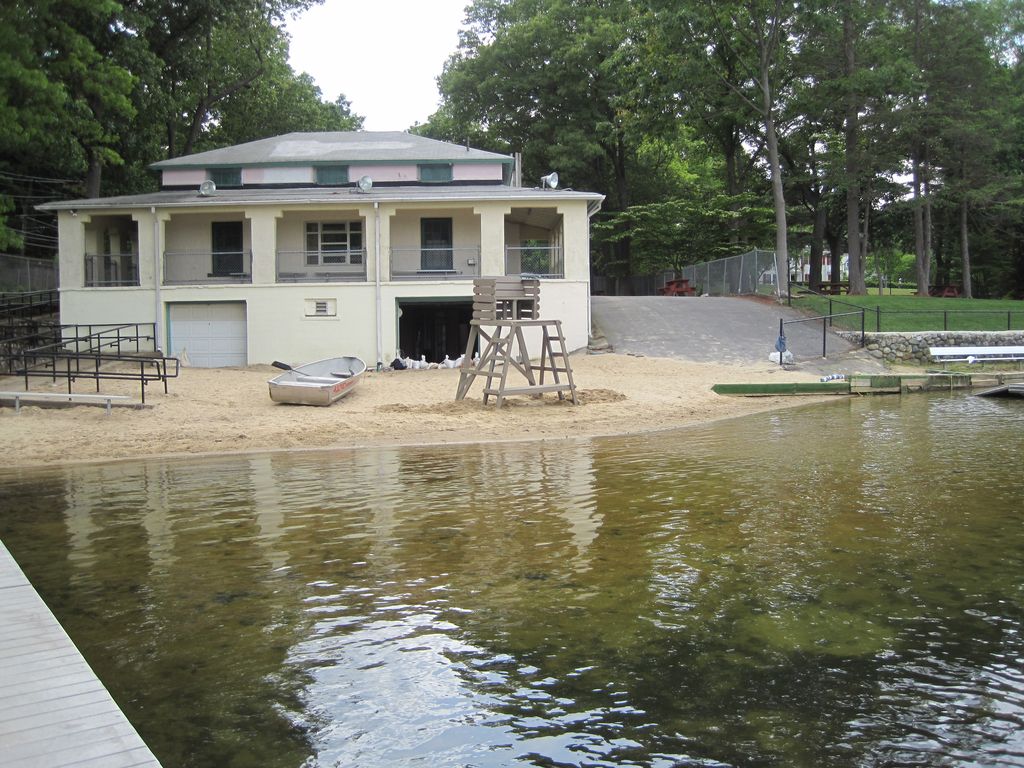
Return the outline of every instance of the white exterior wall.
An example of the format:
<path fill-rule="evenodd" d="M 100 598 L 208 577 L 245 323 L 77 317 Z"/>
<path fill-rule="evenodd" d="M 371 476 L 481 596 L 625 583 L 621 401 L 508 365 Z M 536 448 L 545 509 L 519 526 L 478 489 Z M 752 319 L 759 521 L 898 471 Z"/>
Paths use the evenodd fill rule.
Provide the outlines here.
<path fill-rule="evenodd" d="M 128 322 L 153 323 L 155 316 L 155 304 L 152 290 L 130 287 L 105 287 L 101 288 L 88 288 L 60 289 L 60 315 L 62 324 L 122 324 Z"/>
<path fill-rule="evenodd" d="M 174 302 L 245 301 L 247 322 L 247 357 L 249 364 L 267 364 L 276 359 L 298 362 L 343 354 L 356 354 L 373 366 L 378 357 L 375 256 L 377 209 L 370 202 L 340 209 L 326 206 L 308 209 L 261 207 L 190 212 L 186 210 L 103 210 L 103 216 L 129 216 L 137 223 L 140 287 L 83 288 L 87 214 L 59 213 L 61 308 L 62 321 L 76 324 L 157 323 L 161 349 L 167 349 L 167 305 Z M 505 220 L 511 205 L 503 201 L 483 201 L 464 205 L 419 203 L 409 210 L 400 203 L 379 204 L 381 270 L 381 362 L 389 363 L 398 347 L 397 300 L 410 298 L 472 300 L 472 276 L 457 280 L 389 280 L 389 247 L 418 248 L 421 217 L 452 217 L 455 248 L 481 246 L 483 257 L 481 275 L 504 274 Z M 366 282 L 275 283 L 276 250 L 302 250 L 304 221 L 349 219 L 363 219 L 366 254 Z M 570 351 L 586 346 L 589 336 L 589 223 L 586 200 L 557 205 L 563 220 L 566 279 L 541 282 L 541 317 L 561 320 Z M 191 250 L 209 253 L 212 221 L 242 220 L 246 248 L 254 249 L 253 284 L 162 285 L 163 251 Z M 306 317 L 309 300 L 336 300 L 336 317 Z M 526 336 L 531 350 L 539 349 L 539 332 Z"/>
<path fill-rule="evenodd" d="M 560 204 L 557 209 L 563 218 L 563 243 L 564 275 L 565 279 L 584 281 L 589 285 L 590 277 L 590 258 L 589 221 L 586 205 L 568 205 Z"/>
<path fill-rule="evenodd" d="M 240 209 L 226 209 L 213 212 L 191 213 L 172 213 L 166 226 L 165 240 L 163 250 L 173 252 L 189 252 L 210 253 L 212 245 L 211 240 L 212 223 L 217 222 L 245 221 L 245 212 Z M 243 250 L 250 250 L 253 245 L 249 226 L 243 226 Z"/>
<path fill-rule="evenodd" d="M 162 172 L 162 184 L 166 186 L 195 186 L 198 188 L 207 178 L 207 173 L 205 169 L 181 169 L 177 170 L 166 170 Z"/>
<path fill-rule="evenodd" d="M 372 206 L 354 207 L 348 208 L 329 207 L 284 212 L 278 223 L 277 232 L 277 250 L 286 251 L 300 251 L 305 249 L 305 225 L 309 222 L 335 222 L 362 221 L 364 225 L 364 246 L 369 249 L 366 239 L 367 219 L 372 217 Z"/>
<path fill-rule="evenodd" d="M 503 165 L 499 163 L 487 164 L 478 163 L 474 164 L 453 164 L 453 181 L 478 181 L 482 182 L 491 181 L 503 181 Z"/>
<path fill-rule="evenodd" d="M 242 185 L 288 184 L 295 185 L 315 185 L 316 175 L 315 166 L 267 166 L 263 167 L 242 167 L 241 172 Z M 353 183 L 365 174 L 376 182 L 395 182 L 408 184 L 418 182 L 418 163 L 381 164 L 377 163 L 349 163 L 349 182 Z M 503 165 L 499 163 L 460 163 L 453 164 L 453 180 L 463 182 L 499 182 L 503 180 Z M 208 171 L 204 169 L 169 169 L 162 172 L 162 184 L 169 187 L 198 186 L 208 178 Z"/>
<path fill-rule="evenodd" d="M 354 182 L 363 176 L 369 176 L 375 183 L 386 182 L 398 182 L 408 184 L 418 182 L 418 171 L 417 164 L 397 165 L 350 164 L 349 169 L 349 182 Z"/>

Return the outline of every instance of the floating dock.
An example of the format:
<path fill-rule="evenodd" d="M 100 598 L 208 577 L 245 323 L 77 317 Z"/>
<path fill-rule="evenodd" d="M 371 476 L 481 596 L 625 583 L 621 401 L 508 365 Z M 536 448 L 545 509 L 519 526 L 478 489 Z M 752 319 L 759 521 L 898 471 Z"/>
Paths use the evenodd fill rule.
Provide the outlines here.
<path fill-rule="evenodd" d="M 161 768 L 158 762 L 25 576 L 5 546 L 0 541 L 0 763 L 6 768 L 123 768 Z"/>
<path fill-rule="evenodd" d="M 1024 389 L 1024 377 L 1018 373 L 1001 374 L 991 373 L 976 374 L 937 372 L 929 372 L 924 374 L 902 375 L 851 375 L 843 379 L 818 382 L 797 382 L 734 384 L 716 384 L 711 389 L 717 394 L 731 396 L 841 395 L 862 394 L 897 394 L 928 391 L 949 391 L 959 389 L 991 388 L 1006 389 L 1012 395 Z"/>
<path fill-rule="evenodd" d="M 1003 384 L 977 393 L 978 396 L 991 397 L 1024 397 L 1024 382 L 1020 383 L 1015 383 Z"/>

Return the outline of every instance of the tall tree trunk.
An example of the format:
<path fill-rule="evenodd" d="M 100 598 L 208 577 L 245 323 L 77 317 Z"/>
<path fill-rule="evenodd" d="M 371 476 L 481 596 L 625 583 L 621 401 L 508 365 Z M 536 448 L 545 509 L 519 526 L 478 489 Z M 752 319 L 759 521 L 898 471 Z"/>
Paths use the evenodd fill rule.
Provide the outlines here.
<path fill-rule="evenodd" d="M 863 227 L 860 238 L 860 262 L 862 266 L 862 273 L 865 277 L 865 288 L 864 293 L 867 294 L 866 282 L 867 258 L 869 250 L 870 219 L 871 217 L 871 198 L 870 189 L 865 196 L 866 200 L 863 216 Z M 879 274 L 879 284 L 881 281 L 879 272 Z"/>
<path fill-rule="evenodd" d="M 735 212 L 739 210 L 741 204 L 735 199 L 739 192 L 740 188 L 737 165 L 737 154 L 730 136 L 730 140 L 725 148 L 726 178 L 726 192 L 733 199 L 730 203 L 730 209 Z M 740 222 L 738 216 L 732 216 L 729 223 L 729 240 L 734 245 L 740 242 Z"/>
<path fill-rule="evenodd" d="M 933 227 L 932 204 L 932 197 L 930 193 L 930 182 L 927 159 L 924 166 L 925 170 L 924 183 L 924 208 L 923 212 L 924 230 L 924 247 L 928 266 L 927 279 L 925 287 L 926 295 L 930 284 L 932 280 L 931 263 L 932 257 L 935 252 L 933 245 Z M 935 267 L 938 268 L 937 262 Z"/>
<path fill-rule="evenodd" d="M 965 298 L 972 298 L 971 260 L 970 259 L 968 225 L 968 202 L 965 194 L 961 200 L 960 211 L 960 244 L 962 267 L 962 296 Z"/>
<path fill-rule="evenodd" d="M 94 148 L 86 148 L 87 162 L 86 189 L 86 197 L 91 198 L 96 198 L 100 197 L 101 190 L 102 170 L 102 160 L 98 151 Z"/>
<path fill-rule="evenodd" d="M 852 84 L 856 68 L 854 40 L 856 33 L 848 2 L 843 8 L 843 29 L 844 73 L 847 79 L 846 111 L 844 125 L 847 224 L 847 245 L 850 294 L 861 295 L 866 294 L 860 233 L 860 169 L 858 141 L 859 137 L 859 101 Z"/>
<path fill-rule="evenodd" d="M 788 292 L 788 240 L 786 207 L 774 114 L 770 75 L 770 55 L 766 49 L 761 56 L 760 76 L 767 144 L 770 166 L 776 229 L 776 265 L 778 284 L 778 296 L 782 299 L 784 290 Z"/>
<path fill-rule="evenodd" d="M 838 281 L 841 267 L 841 239 L 838 234 L 827 230 L 826 235 L 826 239 L 829 244 L 830 256 L 829 262 L 830 268 L 830 281 Z"/>
<path fill-rule="evenodd" d="M 912 158 L 913 176 L 913 195 L 914 199 L 913 212 L 915 243 L 915 255 L 917 290 L 917 296 L 927 296 L 930 282 L 931 256 L 926 246 L 925 209 L 925 200 L 922 196 L 922 172 L 920 150 L 916 147 Z"/>
<path fill-rule="evenodd" d="M 810 269 L 809 286 L 812 291 L 819 292 L 821 284 L 823 254 L 827 220 L 827 210 L 819 196 L 814 214 L 813 232 L 810 247 Z"/>
<path fill-rule="evenodd" d="M 927 148 L 924 139 L 920 138 L 914 142 L 912 152 L 913 186 L 914 203 L 915 257 L 917 288 L 917 296 L 928 296 L 931 279 L 930 217 L 926 168 L 925 164 Z M 922 41 L 922 6 L 929 0 L 914 0 L 912 8 L 913 38 L 913 60 L 916 67 L 923 70 Z M 922 197 L 922 187 L 925 193 Z"/>

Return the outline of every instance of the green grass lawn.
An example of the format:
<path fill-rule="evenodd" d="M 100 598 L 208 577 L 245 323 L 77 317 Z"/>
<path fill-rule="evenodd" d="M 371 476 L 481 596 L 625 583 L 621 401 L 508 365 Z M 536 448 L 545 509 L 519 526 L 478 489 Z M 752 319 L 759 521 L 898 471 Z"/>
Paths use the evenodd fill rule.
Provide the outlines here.
<path fill-rule="evenodd" d="M 813 316 L 851 312 L 865 308 L 865 331 L 906 332 L 943 330 L 960 331 L 976 330 L 981 331 L 1024 330 L 1024 301 L 925 297 L 910 295 L 870 295 L 864 296 L 802 296 L 793 298 L 792 305 Z M 852 330 L 860 330 L 861 319 L 859 315 L 836 318 L 835 325 Z"/>

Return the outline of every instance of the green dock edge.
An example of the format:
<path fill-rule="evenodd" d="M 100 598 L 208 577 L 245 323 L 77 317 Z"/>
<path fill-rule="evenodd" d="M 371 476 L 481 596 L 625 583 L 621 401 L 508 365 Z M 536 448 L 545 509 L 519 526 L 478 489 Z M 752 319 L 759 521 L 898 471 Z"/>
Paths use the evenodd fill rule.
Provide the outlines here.
<path fill-rule="evenodd" d="M 712 391 L 719 395 L 740 396 L 767 396 L 813 394 L 850 394 L 850 384 L 845 381 L 832 381 L 830 382 L 798 382 L 776 383 L 732 384 L 716 384 L 712 386 Z"/>
<path fill-rule="evenodd" d="M 732 384 L 714 384 L 711 390 L 717 394 L 727 396 L 839 395 L 863 394 L 892 394 L 925 391 L 946 391 L 998 386 L 1005 383 L 1023 380 L 1020 373 L 1001 374 L 997 373 L 971 374 L 937 372 L 929 372 L 924 374 L 900 375 L 852 375 L 841 381 Z"/>

